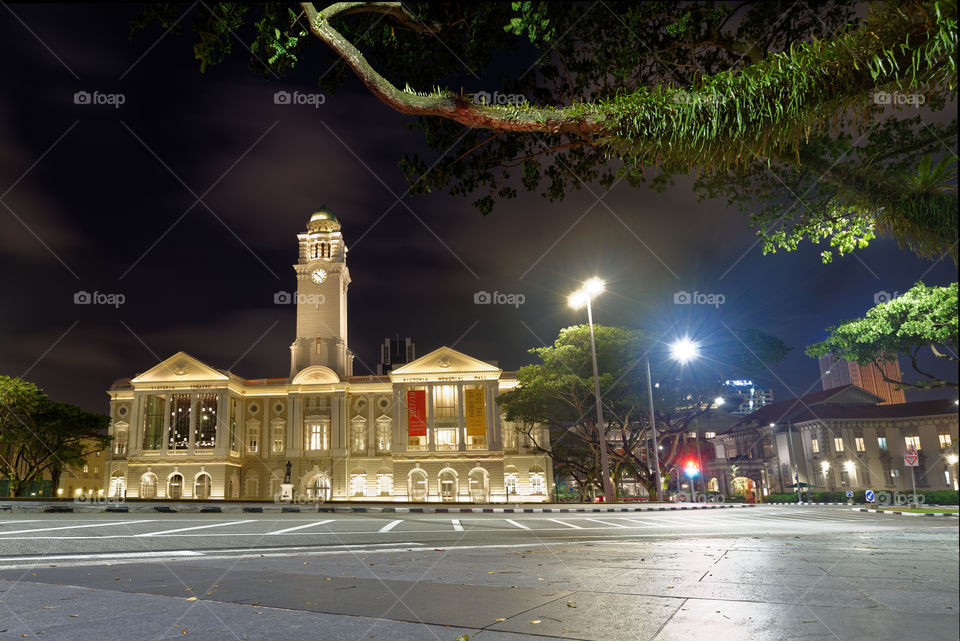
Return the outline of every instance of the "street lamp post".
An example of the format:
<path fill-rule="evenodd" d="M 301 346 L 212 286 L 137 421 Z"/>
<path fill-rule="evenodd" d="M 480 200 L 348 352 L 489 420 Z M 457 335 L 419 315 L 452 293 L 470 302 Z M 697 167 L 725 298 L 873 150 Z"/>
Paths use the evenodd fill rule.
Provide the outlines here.
<path fill-rule="evenodd" d="M 652 381 L 650 364 L 648 355 L 645 354 L 646 370 L 648 386 L 649 416 L 651 430 L 653 443 L 652 447 L 654 458 L 654 468 L 656 488 L 655 499 L 660 502 L 661 499 L 662 483 L 659 460 L 659 447 L 655 422 L 655 414 L 652 387 Z M 649 455 L 647 460 L 649 464 Z"/>
<path fill-rule="evenodd" d="M 571 307 L 579 308 L 585 305 L 587 310 L 590 338 L 596 407 L 596 428 L 600 450 L 600 460 L 602 480 L 604 489 L 605 501 L 609 503 L 614 501 L 614 491 L 609 472 L 609 462 L 605 430 L 602 411 L 600 387 L 591 302 L 592 298 L 603 292 L 605 287 L 603 281 L 598 278 L 592 278 L 586 281 L 581 289 L 571 294 L 568 301 Z"/>

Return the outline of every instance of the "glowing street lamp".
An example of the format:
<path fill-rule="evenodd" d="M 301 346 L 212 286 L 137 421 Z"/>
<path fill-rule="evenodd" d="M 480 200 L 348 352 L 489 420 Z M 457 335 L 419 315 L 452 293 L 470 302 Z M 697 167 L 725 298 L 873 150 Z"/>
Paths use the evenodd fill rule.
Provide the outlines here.
<path fill-rule="evenodd" d="M 585 306 L 587 310 L 590 337 L 597 419 L 596 423 L 598 439 L 600 444 L 601 472 L 604 490 L 605 501 L 609 503 L 614 501 L 614 492 L 609 473 L 609 464 L 602 410 L 600 388 L 591 303 L 592 299 L 605 291 L 605 283 L 600 279 L 595 277 L 586 281 L 580 289 L 569 296 L 568 303 L 575 310 Z"/>
<path fill-rule="evenodd" d="M 685 363 L 699 356 L 699 344 L 685 337 L 674 342 L 671 346 L 671 356 L 676 360 L 682 363 Z"/>

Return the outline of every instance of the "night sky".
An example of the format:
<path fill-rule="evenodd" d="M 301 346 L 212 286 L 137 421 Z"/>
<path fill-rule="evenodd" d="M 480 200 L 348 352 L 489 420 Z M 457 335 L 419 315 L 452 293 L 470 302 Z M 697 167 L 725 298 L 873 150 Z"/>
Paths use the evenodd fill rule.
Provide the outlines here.
<path fill-rule="evenodd" d="M 133 376 L 179 350 L 248 378 L 287 377 L 296 310 L 273 304 L 275 292 L 295 289 L 296 239 L 313 211 L 326 203 L 342 222 L 352 282 L 349 292 L 349 345 L 356 355 L 355 374 L 376 372 L 379 345 L 386 336 L 413 336 L 420 355 L 444 344 L 511 370 L 533 361 L 526 349 L 553 342 L 559 329 L 586 319 L 566 306 L 566 296 L 586 277 L 602 275 L 610 290 L 595 303 L 596 322 L 647 328 L 666 340 L 685 333 L 709 343 L 732 328 L 757 328 L 781 338 L 795 351 L 760 379 L 779 399 L 819 389 L 817 362 L 803 355 L 803 347 L 824 337 L 824 327 L 866 312 L 878 291 L 903 292 L 919 279 L 937 286 L 957 279 L 953 261 L 922 261 L 887 240 L 875 241 L 867 250 L 822 266 L 818 246 L 764 257 L 746 216 L 715 201 L 697 202 L 686 178 L 662 195 L 618 184 L 608 192 L 595 184 L 554 204 L 532 193 L 501 203 L 485 218 L 464 198 L 444 194 L 410 197 L 396 162 L 404 152 L 424 150 L 421 135 L 407 127 L 415 119 L 396 113 L 368 94 L 354 77 L 319 107 L 273 104 L 276 90 L 315 92 L 316 78 L 329 69 L 329 58 L 318 41 L 286 79 L 266 81 L 247 70 L 245 50 L 201 75 L 190 36 L 163 36 L 158 27 L 127 37 L 136 6 L 33 6 L 13 4 L 0 9 L 0 270 L 0 373 L 35 381 L 51 396 L 101 413 L 107 410 L 106 390 L 116 378 Z M 77 91 L 124 94 L 123 106 L 73 104 Z M 723 306 L 673 304 L 679 290 L 724 295 Z M 473 304 L 478 290 L 523 295 L 521 306 Z M 73 304 L 78 290 L 124 296 L 121 306 Z"/>

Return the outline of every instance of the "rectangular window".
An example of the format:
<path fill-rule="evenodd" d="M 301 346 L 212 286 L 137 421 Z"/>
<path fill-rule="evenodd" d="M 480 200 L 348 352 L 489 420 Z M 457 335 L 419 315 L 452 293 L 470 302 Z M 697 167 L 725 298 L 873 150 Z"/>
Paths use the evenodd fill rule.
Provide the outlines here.
<path fill-rule="evenodd" d="M 376 420 L 376 450 L 377 454 L 385 454 L 391 452 L 392 440 L 392 420 L 385 416 Z"/>
<path fill-rule="evenodd" d="M 309 420 L 307 424 L 307 449 L 315 451 L 330 450 L 330 417 L 319 417 L 321 418 Z"/>
<path fill-rule="evenodd" d="M 518 473 L 514 472 L 509 472 L 504 475 L 505 490 L 508 497 L 517 495 L 518 491 Z"/>
<path fill-rule="evenodd" d="M 125 456 L 127 452 L 128 440 L 128 433 L 127 426 L 124 424 L 115 426 L 114 441 L 114 454 L 118 456 Z"/>
<path fill-rule="evenodd" d="M 834 447 L 835 451 L 839 453 L 844 451 L 844 445 L 842 437 L 837 437 L 835 436 L 833 440 Z"/>
<path fill-rule="evenodd" d="M 811 441 L 811 449 L 813 453 L 819 453 L 820 451 L 819 440 L 816 438 L 812 438 Z"/>
<path fill-rule="evenodd" d="M 423 451 L 427 449 L 427 441 L 426 437 L 420 436 L 411 436 L 408 441 L 408 445 L 407 449 L 410 451 Z"/>
<path fill-rule="evenodd" d="M 458 428 L 454 427 L 439 427 L 435 429 L 436 447 L 437 451 L 449 451 L 458 449 Z"/>
<path fill-rule="evenodd" d="M 715 432 L 705 432 L 704 434 L 704 438 L 709 439 L 715 438 L 716 434 Z"/>
<path fill-rule="evenodd" d="M 883 452 L 888 450 L 887 440 L 885 436 L 881 436 L 877 438 L 879 450 Z"/>
<path fill-rule="evenodd" d="M 278 421 L 272 424 L 271 429 L 272 434 L 271 439 L 271 451 L 275 454 L 282 454 L 284 450 L 285 432 L 285 422 L 281 421 Z"/>
<path fill-rule="evenodd" d="M 861 452 L 865 451 L 865 442 L 863 437 L 856 437 L 855 440 L 855 445 L 857 452 Z"/>
<path fill-rule="evenodd" d="M 900 476 L 900 472 L 899 469 L 891 469 L 890 474 L 891 478 L 896 478 Z"/>
<path fill-rule="evenodd" d="M 848 472 L 845 469 L 840 471 L 841 487 L 848 487 L 850 484 L 850 477 Z"/>
<path fill-rule="evenodd" d="M 234 398 L 230 398 L 229 437 L 230 450 L 233 452 L 239 452 L 238 435 L 238 401 Z"/>
<path fill-rule="evenodd" d="M 458 409 L 457 386 L 453 385 L 438 385 L 434 387 L 434 411 L 433 415 L 435 423 L 457 424 L 459 415 Z"/>
<path fill-rule="evenodd" d="M 951 435 L 948 433 L 942 433 L 938 435 L 941 449 L 945 449 L 950 447 L 952 443 Z"/>
<path fill-rule="evenodd" d="M 259 451 L 260 429 L 260 423 L 257 421 L 250 421 L 247 425 L 247 449 L 248 453 L 254 454 Z"/>
<path fill-rule="evenodd" d="M 171 416 L 169 442 L 169 449 L 174 450 L 186 450 L 189 446 L 189 431 L 192 406 L 190 394 L 176 394 L 171 396 Z"/>
<path fill-rule="evenodd" d="M 351 452 L 355 454 L 365 454 L 367 450 L 367 421 L 364 417 L 356 416 L 351 423 Z"/>
<path fill-rule="evenodd" d="M 216 436 L 218 412 L 218 394 L 199 394 L 197 398 L 197 404 L 198 414 L 194 436 L 196 448 L 210 449 L 216 447 Z"/>
<path fill-rule="evenodd" d="M 542 472 L 530 472 L 529 476 L 530 484 L 530 495 L 542 495 L 546 494 L 545 474 Z"/>
<path fill-rule="evenodd" d="M 905 436 L 905 444 L 908 449 L 912 447 L 919 452 L 921 450 L 921 446 L 919 436 Z"/>
<path fill-rule="evenodd" d="M 504 449 L 508 451 L 514 451 L 518 449 L 519 441 L 517 427 L 512 423 L 504 421 L 502 423 L 504 445 Z"/>
<path fill-rule="evenodd" d="M 152 395 L 147 398 L 144 413 L 144 437 L 142 446 L 144 450 L 160 450 L 162 447 L 162 442 L 164 426 L 164 416 L 166 395 Z"/>

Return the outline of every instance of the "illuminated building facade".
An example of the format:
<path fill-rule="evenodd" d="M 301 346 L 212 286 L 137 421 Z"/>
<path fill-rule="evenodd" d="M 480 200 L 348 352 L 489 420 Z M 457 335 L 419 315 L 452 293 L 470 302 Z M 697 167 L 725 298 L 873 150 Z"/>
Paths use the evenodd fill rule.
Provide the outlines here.
<path fill-rule="evenodd" d="M 102 478 L 110 496 L 179 499 L 271 499 L 279 497 L 289 461 L 294 500 L 423 501 L 495 502 L 546 500 L 553 488 L 552 467 L 547 456 L 534 450 L 528 440 L 500 415 L 497 395 L 516 386 L 516 375 L 444 346 L 381 375 L 353 376 L 353 354 L 347 344 L 347 295 L 350 279 L 340 222 L 326 209 L 312 215 L 305 233 L 298 234 L 299 254 L 296 271 L 297 335 L 290 348 L 289 378 L 245 379 L 180 352 L 131 379 L 119 379 L 110 389 L 111 434 L 115 441 Z"/>

